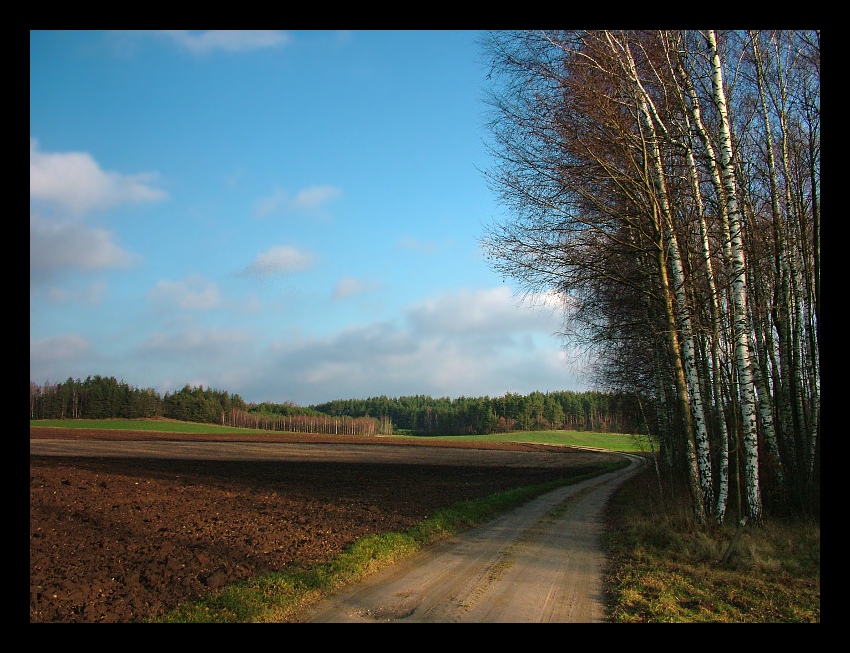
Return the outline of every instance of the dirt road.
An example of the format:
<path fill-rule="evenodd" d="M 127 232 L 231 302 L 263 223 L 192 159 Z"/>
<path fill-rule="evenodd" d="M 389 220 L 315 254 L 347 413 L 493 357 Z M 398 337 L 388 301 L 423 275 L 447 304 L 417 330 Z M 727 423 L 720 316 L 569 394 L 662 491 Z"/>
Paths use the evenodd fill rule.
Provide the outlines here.
<path fill-rule="evenodd" d="M 628 468 L 554 491 L 518 508 L 488 524 L 433 547 L 414 557 L 385 569 L 316 606 L 303 617 L 305 622 L 439 622 L 583 623 L 604 622 L 601 574 L 604 559 L 599 546 L 604 504 L 617 486 L 639 470 L 643 459 L 632 457 L 632 463 Z"/>

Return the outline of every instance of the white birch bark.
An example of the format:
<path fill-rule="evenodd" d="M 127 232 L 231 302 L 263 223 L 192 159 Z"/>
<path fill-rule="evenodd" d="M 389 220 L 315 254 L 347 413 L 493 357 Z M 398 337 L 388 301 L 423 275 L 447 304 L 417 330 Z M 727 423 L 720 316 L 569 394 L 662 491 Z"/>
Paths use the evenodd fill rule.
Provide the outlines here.
<path fill-rule="evenodd" d="M 709 305 L 712 328 L 710 335 L 711 388 L 714 396 L 713 403 L 716 416 L 716 426 L 719 438 L 716 448 L 718 457 L 717 466 L 717 494 L 715 508 L 715 521 L 722 524 L 726 512 L 729 490 L 729 435 L 726 423 L 726 412 L 722 389 L 721 359 L 720 346 L 722 330 L 720 316 L 720 294 L 716 285 L 712 259 L 712 252 L 702 193 L 699 184 L 699 176 L 693 146 L 688 142 L 686 154 L 692 192 L 699 224 L 703 259 L 709 296 Z M 707 143 L 709 148 L 709 160 L 714 162 L 713 147 L 706 137 L 699 104 L 694 88 L 680 60 L 677 60 L 676 71 L 680 83 L 684 88 L 682 103 L 689 129 L 695 134 L 703 144 Z M 715 190 L 721 191 L 717 166 L 711 165 L 715 181 Z"/>
<path fill-rule="evenodd" d="M 668 221 L 666 228 L 666 237 L 673 280 L 673 286 L 681 333 L 682 359 L 692 409 L 695 447 L 701 487 L 705 506 L 704 510 L 709 515 L 714 512 L 714 492 L 709 443 L 694 343 L 692 328 L 684 291 L 685 281 L 678 241 Z"/>
<path fill-rule="evenodd" d="M 791 302 L 793 319 L 790 324 L 792 356 L 791 361 L 791 380 L 795 402 L 794 411 L 797 416 L 794 424 L 797 428 L 796 436 L 804 445 L 804 456 L 803 467 L 809 470 L 814 439 L 804 400 L 806 385 L 803 380 L 803 369 L 805 357 L 803 350 L 803 332 L 805 323 L 802 312 L 804 302 L 800 288 L 799 271 L 797 251 L 790 242 L 788 246 L 791 250 L 788 256 L 788 292 Z M 799 218 L 794 210 L 794 203 L 792 199 L 788 155 L 787 129 L 784 112 L 780 112 L 780 120 L 783 172 L 786 180 L 785 191 L 786 210 L 789 221 L 799 222 Z"/>
<path fill-rule="evenodd" d="M 662 297 L 665 307 L 665 314 L 668 324 L 667 334 L 679 405 L 681 410 L 685 434 L 684 438 L 689 480 L 694 504 L 694 515 L 699 523 L 706 518 L 706 508 L 703 487 L 694 434 L 693 413 L 691 409 L 691 398 L 688 391 L 687 379 L 680 347 L 679 331 L 676 323 L 673 293 L 671 287 L 667 270 L 667 257 L 665 247 L 659 247 L 658 254 L 659 277 L 661 281 Z M 661 218 L 656 217 L 661 235 L 668 231 L 661 222 Z"/>
<path fill-rule="evenodd" d="M 731 129 L 723 80 L 723 73 L 714 30 L 708 30 L 707 37 L 711 55 L 712 83 L 712 92 L 720 123 L 720 169 L 727 202 L 729 229 L 729 242 L 731 251 L 733 324 L 736 367 L 738 375 L 741 422 L 744 447 L 745 495 L 748 517 L 757 524 L 763 522 L 763 511 L 759 475 L 759 459 L 755 393 L 750 362 L 749 322 L 747 304 L 746 270 L 742 239 L 741 220 L 734 170 Z"/>
<path fill-rule="evenodd" d="M 628 44 L 617 45 L 609 34 L 609 40 L 612 48 L 621 50 L 628 73 L 635 86 L 639 116 L 649 137 L 646 144 L 654 190 L 654 198 L 659 206 L 672 278 L 672 288 L 674 297 L 675 321 L 681 334 L 680 342 L 682 363 L 691 411 L 695 457 L 703 505 L 703 515 L 710 516 L 714 511 L 714 491 L 709 442 L 690 313 L 685 291 L 686 283 L 678 241 L 673 225 L 673 220 L 656 126 L 668 134 L 649 95 L 642 84 Z"/>
<path fill-rule="evenodd" d="M 720 365 L 721 361 L 720 350 L 721 327 L 720 320 L 719 294 L 715 283 L 711 253 L 711 248 L 705 216 L 703 203 L 693 151 L 690 147 L 687 154 L 689 172 L 700 229 L 703 261 L 706 267 L 706 280 L 708 285 L 712 328 L 710 338 L 711 385 L 714 396 L 713 404 L 717 417 L 715 421 L 719 437 L 719 442 L 716 448 L 718 452 L 717 494 L 714 512 L 716 523 L 722 523 L 726 512 L 729 489 L 728 467 L 729 463 L 729 436 L 726 424 L 726 413 L 722 394 Z"/>
<path fill-rule="evenodd" d="M 787 258 L 782 223 L 781 211 L 779 203 L 778 177 L 773 150 L 773 131 L 765 93 L 765 84 L 758 33 L 750 29 L 749 33 L 753 51 L 757 86 L 766 136 L 765 147 L 767 154 L 769 184 L 774 222 L 780 234 L 778 245 L 777 257 L 780 267 L 780 283 L 783 288 L 780 295 L 787 296 L 784 279 L 788 278 Z M 780 454 L 774 424 L 772 406 L 765 376 L 759 368 L 757 361 L 754 366 L 754 378 L 759 399 L 759 406 L 763 429 L 768 450 L 775 456 L 778 467 L 777 472 L 778 482 L 784 486 L 784 472 L 785 462 Z"/>
<path fill-rule="evenodd" d="M 776 462 L 775 469 L 777 483 L 784 487 L 786 476 L 783 461 L 778 444 L 773 422 L 773 405 L 770 384 L 764 371 L 768 366 L 768 358 L 765 352 L 767 347 L 762 344 L 758 334 L 764 334 L 773 327 L 769 323 L 758 323 L 756 316 L 752 314 L 752 328 L 756 336 L 753 343 L 756 352 L 753 358 L 753 374 L 759 409 L 767 449 Z"/>
<path fill-rule="evenodd" d="M 802 472 L 802 482 L 809 483 L 818 432 L 819 376 L 817 361 L 817 342 L 810 337 L 810 322 L 804 314 L 804 306 L 817 308 L 806 279 L 806 246 L 805 205 L 796 201 L 800 181 L 792 172 L 790 145 L 794 89 L 799 93 L 796 99 L 809 96 L 810 90 L 799 66 L 806 58 L 801 56 L 793 35 L 785 32 L 771 32 L 767 38 L 772 58 L 764 55 L 761 49 L 761 33 L 751 29 L 749 33 L 767 141 L 768 167 L 779 277 L 778 309 L 775 321 L 779 339 L 780 409 L 789 451 L 795 454 L 794 469 Z M 779 140 L 774 139 L 771 115 L 775 115 L 779 130 Z M 781 155 L 779 166 L 774 157 L 774 142 Z M 812 192 L 814 201 L 815 190 L 813 178 Z M 768 98 L 772 111 L 768 111 Z"/>

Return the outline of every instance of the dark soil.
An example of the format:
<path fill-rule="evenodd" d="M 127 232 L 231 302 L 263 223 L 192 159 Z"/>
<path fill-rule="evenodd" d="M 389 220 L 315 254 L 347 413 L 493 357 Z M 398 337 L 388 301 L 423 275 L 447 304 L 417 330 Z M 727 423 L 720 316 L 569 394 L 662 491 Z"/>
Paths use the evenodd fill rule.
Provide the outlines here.
<path fill-rule="evenodd" d="M 43 456 L 30 456 L 30 622 L 133 622 L 161 614 L 183 602 L 198 599 L 230 583 L 295 564 L 307 565 L 326 561 L 360 537 L 405 529 L 457 501 L 586 472 L 588 464 L 600 461 L 604 455 L 562 448 L 564 465 L 544 467 L 272 461 L 194 460 L 188 459 Z M 146 432 L 60 430 L 31 428 L 31 438 L 102 439 L 232 440 L 233 436 L 161 434 Z M 364 443 L 364 438 L 269 433 L 256 436 L 253 441 Z M 530 450 L 543 445 L 492 445 L 487 448 Z M 368 438 L 369 443 L 396 444 L 396 440 Z"/>

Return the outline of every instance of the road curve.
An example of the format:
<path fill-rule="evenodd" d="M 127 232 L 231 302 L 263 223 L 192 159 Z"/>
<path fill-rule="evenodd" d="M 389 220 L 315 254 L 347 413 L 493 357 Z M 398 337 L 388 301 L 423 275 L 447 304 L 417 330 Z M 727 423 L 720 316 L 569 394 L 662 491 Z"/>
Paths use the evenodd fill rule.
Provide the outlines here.
<path fill-rule="evenodd" d="M 605 621 L 602 579 L 603 554 L 600 547 L 604 506 L 615 489 L 646 462 L 638 456 L 628 456 L 632 461 L 629 467 L 548 493 L 482 526 L 428 548 L 413 557 L 390 566 L 308 609 L 299 621 L 330 623 L 337 622 L 435 622 L 588 623 Z"/>

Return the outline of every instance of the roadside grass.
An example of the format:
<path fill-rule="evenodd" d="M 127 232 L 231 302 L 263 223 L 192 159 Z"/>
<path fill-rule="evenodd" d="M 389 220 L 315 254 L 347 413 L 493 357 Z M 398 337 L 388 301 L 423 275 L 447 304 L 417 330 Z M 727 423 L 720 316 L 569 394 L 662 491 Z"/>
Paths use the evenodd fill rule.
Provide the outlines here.
<path fill-rule="evenodd" d="M 610 463 L 594 465 L 598 471 L 570 479 L 529 486 L 491 495 L 479 500 L 460 502 L 424 520 L 406 532 L 391 532 L 358 540 L 328 562 L 304 568 L 296 564 L 286 569 L 227 586 L 220 591 L 201 600 L 183 604 L 164 615 L 149 619 L 148 623 L 234 623 L 289 622 L 298 621 L 298 615 L 314 603 L 382 568 L 414 554 L 426 546 L 491 520 L 496 516 L 538 496 L 562 486 L 574 484 L 591 477 L 627 466 L 628 460 L 615 460 Z"/>
<path fill-rule="evenodd" d="M 608 527 L 604 539 L 607 555 L 607 565 L 604 575 L 610 622 L 619 623 L 820 623 L 820 525 L 818 519 L 800 519 L 788 521 L 767 518 L 762 526 L 743 525 L 735 542 L 738 525 L 733 518 L 721 527 L 695 525 L 684 502 L 667 501 L 662 507 L 654 471 L 649 469 L 626 482 L 608 504 L 606 519 Z M 672 488 L 664 487 L 669 496 L 686 496 L 684 489 L 674 495 Z"/>
<path fill-rule="evenodd" d="M 660 485 L 651 466 L 624 484 L 611 500 L 606 515 L 607 530 L 604 539 L 608 562 L 604 574 L 610 623 L 820 623 L 820 519 L 778 520 L 768 518 L 762 526 L 745 525 L 732 548 L 737 525 L 732 518 L 722 527 L 695 526 L 684 502 L 671 501 L 669 497 L 687 497 L 685 489 Z M 563 483 L 521 488 L 474 502 L 463 502 L 431 517 L 405 533 L 390 533 L 358 541 L 333 561 L 306 569 L 297 566 L 230 586 L 198 602 L 187 603 L 151 622 L 283 622 L 293 620 L 300 610 L 368 574 L 412 554 L 427 545 L 485 521 Z M 649 443 L 638 436 L 564 431 L 542 431 L 505 434 L 428 438 L 436 440 L 507 441 L 587 447 L 623 452 L 649 452 Z M 164 420 L 33 420 L 30 425 L 91 429 L 110 428 L 196 433 L 261 431 Z M 422 436 L 397 435 L 380 437 L 418 438 Z M 658 492 L 663 491 L 667 500 L 661 503 Z"/>

